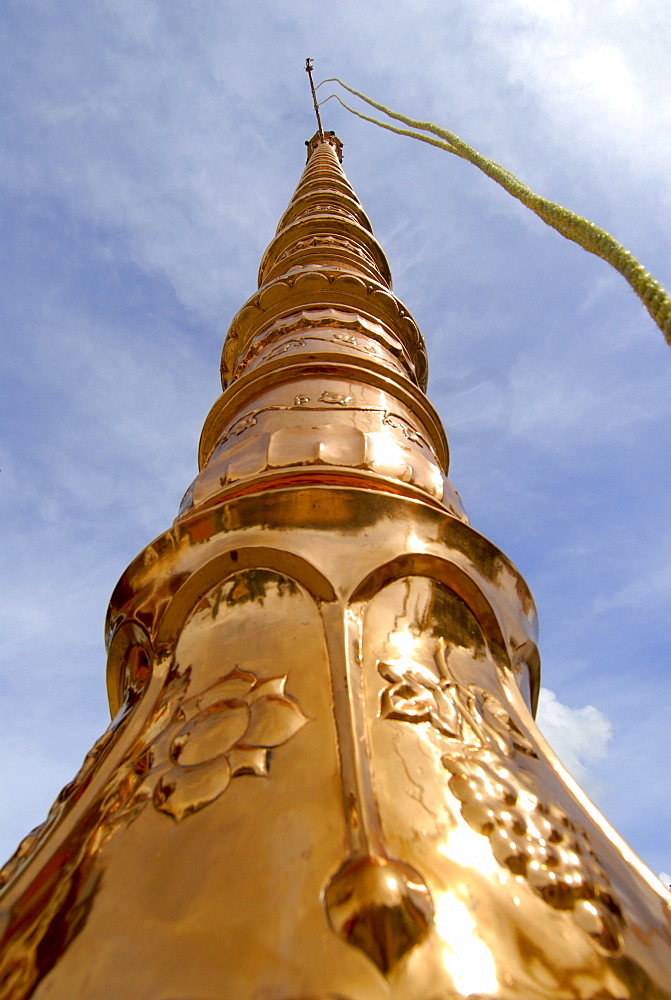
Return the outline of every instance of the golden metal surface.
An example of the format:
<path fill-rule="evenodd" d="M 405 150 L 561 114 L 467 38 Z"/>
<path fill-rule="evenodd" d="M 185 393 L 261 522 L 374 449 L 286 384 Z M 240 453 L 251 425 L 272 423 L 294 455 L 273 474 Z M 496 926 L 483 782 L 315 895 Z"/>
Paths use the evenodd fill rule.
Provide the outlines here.
<path fill-rule="evenodd" d="M 339 165 L 340 143 L 329 132 L 310 141 L 306 171 L 261 265 L 259 292 L 234 319 L 221 360 L 224 392 L 205 422 L 198 473 L 175 523 L 132 562 L 113 594 L 107 618 L 108 688 L 113 721 L 54 805 L 44 825 L 29 835 L 3 870 L 0 979 L 2 1000 L 459 1000 L 668 1000 L 671 996 L 671 899 L 596 811 L 547 747 L 533 721 L 539 682 L 535 608 L 525 583 L 506 557 L 469 526 L 447 474 L 448 451 L 440 421 L 424 396 L 427 357 L 415 323 L 391 292 L 388 264 Z"/>

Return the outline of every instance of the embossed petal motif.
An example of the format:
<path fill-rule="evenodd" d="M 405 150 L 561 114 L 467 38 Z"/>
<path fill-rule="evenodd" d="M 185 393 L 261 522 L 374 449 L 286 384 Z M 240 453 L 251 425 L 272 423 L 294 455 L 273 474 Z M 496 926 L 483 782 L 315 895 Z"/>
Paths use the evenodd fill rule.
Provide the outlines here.
<path fill-rule="evenodd" d="M 436 644 L 435 663 L 435 674 L 419 663 L 407 667 L 407 661 L 399 663 L 378 662 L 378 671 L 390 684 L 381 694 L 380 717 L 415 723 L 428 722 L 444 736 L 477 747 L 490 745 L 508 757 L 516 749 L 530 756 L 537 756 L 531 743 L 511 718 L 500 700 L 491 692 L 475 684 L 465 687 L 450 678 L 446 663 L 447 644 L 440 638 Z"/>
<path fill-rule="evenodd" d="M 295 701 L 284 693 L 286 676 L 259 681 L 253 673 L 235 669 L 204 692 L 183 702 L 169 730 L 172 737 L 169 748 L 169 762 L 158 763 L 148 775 L 161 772 L 152 797 L 156 808 L 180 820 L 213 801 L 226 789 L 232 777 L 243 774 L 267 775 L 269 750 L 288 741 L 307 721 Z"/>

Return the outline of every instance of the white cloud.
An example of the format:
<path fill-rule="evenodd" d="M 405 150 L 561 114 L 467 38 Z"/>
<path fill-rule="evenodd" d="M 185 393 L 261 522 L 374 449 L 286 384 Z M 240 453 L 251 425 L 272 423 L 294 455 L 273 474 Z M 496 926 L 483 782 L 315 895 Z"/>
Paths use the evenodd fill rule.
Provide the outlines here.
<path fill-rule="evenodd" d="M 590 766 L 601 761 L 606 757 L 612 734 L 612 726 L 607 716 L 592 705 L 577 709 L 572 708 L 560 702 L 554 691 L 542 687 L 540 694 L 536 721 L 544 736 L 564 765 L 586 791 L 590 791 Z"/>
<path fill-rule="evenodd" d="M 572 144 L 579 156 L 590 147 L 612 162 L 634 167 L 638 172 L 652 177 L 664 189 L 666 198 L 671 196 L 667 166 L 671 150 L 671 137 L 668 128 L 660 128 L 654 145 L 649 142 L 648 126 L 652 117 L 661 125 L 671 111 L 669 62 L 662 57 L 669 38 L 665 15 L 656 0 L 618 0 L 595 0 L 589 4 L 538 0 L 500 0 L 483 8 L 475 6 L 472 14 L 482 36 L 507 65 L 510 80 L 526 89 L 543 106 L 554 135 Z"/>

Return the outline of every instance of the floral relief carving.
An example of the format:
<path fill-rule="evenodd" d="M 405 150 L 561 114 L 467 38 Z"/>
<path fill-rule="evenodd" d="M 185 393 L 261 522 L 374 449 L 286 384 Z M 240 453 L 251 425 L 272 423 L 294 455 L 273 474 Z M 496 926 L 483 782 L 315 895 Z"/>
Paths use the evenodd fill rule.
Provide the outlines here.
<path fill-rule="evenodd" d="M 150 800 L 158 810 L 179 821 L 214 801 L 226 790 L 232 778 L 245 774 L 263 776 L 268 775 L 270 752 L 288 741 L 308 721 L 295 700 L 285 692 L 286 675 L 260 680 L 253 672 L 235 669 L 196 695 L 186 697 L 191 678 L 191 669 L 175 670 L 169 678 L 162 696 L 141 735 L 109 780 L 105 794 L 103 831 L 106 840 L 121 823 L 132 821 Z"/>
<path fill-rule="evenodd" d="M 280 356 L 293 349 L 297 349 L 304 348 L 306 345 L 305 339 L 301 338 L 294 338 L 289 340 L 283 341 L 273 347 L 267 354 L 266 359 L 270 360 Z"/>
<path fill-rule="evenodd" d="M 509 715 L 500 700 L 490 692 L 475 684 L 462 685 L 454 681 L 448 673 L 445 641 L 438 640 L 435 658 L 435 673 L 418 663 L 408 667 L 407 661 L 392 663 L 378 661 L 378 671 L 389 684 L 381 693 L 380 717 L 414 723 L 427 722 L 441 734 L 466 746 L 489 747 L 506 756 L 511 756 L 515 749 L 525 754 L 537 757 L 533 746 Z"/>
<path fill-rule="evenodd" d="M 136 769 L 148 766 L 143 783 L 145 795 L 153 788 L 152 796 L 155 808 L 180 820 L 215 800 L 224 792 L 233 777 L 244 774 L 264 776 L 268 773 L 270 751 L 284 744 L 308 721 L 293 698 L 285 694 L 286 675 L 261 681 L 253 673 L 235 669 L 198 695 L 184 700 L 166 728 L 140 756 Z"/>
<path fill-rule="evenodd" d="M 257 419 L 255 413 L 249 413 L 244 415 L 239 419 L 228 429 L 219 442 L 219 446 L 223 445 L 232 436 L 238 436 L 257 424 Z"/>
<path fill-rule="evenodd" d="M 301 334 L 309 328 L 338 328 L 344 331 L 353 330 L 362 335 L 363 342 L 356 345 L 356 349 L 379 355 L 379 347 L 374 343 L 368 343 L 369 338 L 380 339 L 381 344 L 401 358 L 404 365 L 414 372 L 415 365 L 398 339 L 388 328 L 383 328 L 380 323 L 351 312 L 345 313 L 332 308 L 318 310 L 314 309 L 305 310 L 277 320 L 262 336 L 249 344 L 235 363 L 233 377 L 238 378 L 255 359 L 258 354 L 263 352 L 279 337 L 294 333 Z M 342 338 L 346 343 L 347 333 L 343 333 Z M 333 340 L 341 339 L 338 335 L 334 335 Z M 374 285 L 367 291 L 372 292 Z"/>
<path fill-rule="evenodd" d="M 419 664 L 377 662 L 378 671 L 389 684 L 380 694 L 380 717 L 414 724 L 427 723 L 450 742 L 449 749 L 440 760 L 450 774 L 449 788 L 458 800 L 462 816 L 472 829 L 488 838 L 495 860 L 517 877 L 524 878 L 533 891 L 556 910 L 570 911 L 578 924 L 605 952 L 614 953 L 620 948 L 624 917 L 606 875 L 591 845 L 588 834 L 559 805 L 544 798 L 531 767 L 531 759 L 539 759 L 534 746 L 493 693 L 473 684 L 461 685 L 449 676 L 447 668 L 446 643 L 439 639 L 435 656 L 435 672 Z M 528 765 L 514 759 L 520 753 L 530 761 Z"/>
<path fill-rule="evenodd" d="M 264 360 L 272 360 L 289 352 L 307 347 L 309 342 L 328 344 L 335 342 L 345 344 L 357 350 L 374 355 L 380 354 L 379 349 L 374 343 L 361 342 L 351 335 L 335 333 L 332 337 L 314 335 L 282 341 L 267 351 Z M 265 349 L 262 343 L 256 352 L 255 356 L 261 353 Z M 249 361 L 254 360 L 249 357 Z"/>
<path fill-rule="evenodd" d="M 361 283 L 361 291 L 368 297 L 375 296 L 376 306 L 381 308 L 383 303 L 386 311 L 402 321 L 401 338 L 412 360 L 421 387 L 426 389 L 427 367 L 426 351 L 423 339 L 411 315 L 389 289 L 378 283 Z M 233 320 L 226 339 L 227 350 L 222 365 L 222 375 L 227 385 L 238 371 L 240 359 L 238 351 L 246 350 L 246 344 L 250 338 L 249 329 L 268 309 L 258 292 L 242 308 Z M 313 273 L 337 288 L 341 282 L 346 281 L 348 294 L 352 287 L 353 275 L 320 267 L 314 269 Z M 271 282 L 273 288 L 288 295 L 293 291 L 298 277 L 286 275 Z M 305 280 L 306 275 L 302 274 L 300 279 Z M 274 298 L 273 302 L 275 306 L 278 300 Z"/>
<path fill-rule="evenodd" d="M 345 216 L 351 218 L 358 222 L 356 214 L 352 209 L 347 209 L 333 202 L 327 203 L 316 203 L 306 208 L 294 217 L 294 221 L 308 216 L 315 215 L 326 214 L 331 215 L 335 214 Z"/>
<path fill-rule="evenodd" d="M 353 402 L 353 397 L 349 395 L 327 391 L 323 391 L 317 401 L 329 404 L 345 406 Z"/>
<path fill-rule="evenodd" d="M 377 355 L 381 352 L 376 344 L 368 341 L 364 341 L 360 342 L 357 338 L 352 335 L 340 333 L 334 333 L 332 339 L 336 342 L 344 343 L 358 350 L 363 351 L 372 355 Z"/>
<path fill-rule="evenodd" d="M 300 239 L 291 244 L 275 258 L 273 263 L 275 267 L 283 261 L 295 254 L 307 249 L 322 247 L 336 248 L 345 250 L 361 258 L 370 264 L 376 266 L 374 257 L 363 243 L 356 243 L 342 236 L 324 235 Z"/>
<path fill-rule="evenodd" d="M 111 774 L 104 789 L 90 808 L 80 836 L 70 836 L 60 847 L 59 868 L 44 884 L 31 886 L 15 903 L 0 930 L 0 980 L 6 1000 L 28 1000 L 38 979 L 49 970 L 84 926 L 102 878 L 96 856 L 119 828 L 132 824 L 150 800 L 157 809 L 180 821 L 218 798 L 236 775 L 249 774 L 262 776 L 268 774 L 270 750 L 285 743 L 308 721 L 293 698 L 285 693 L 286 675 L 261 681 L 253 673 L 235 669 L 196 696 L 186 698 L 192 670 L 173 669 L 161 697 L 144 730 L 122 763 Z M 62 791 L 52 811 L 55 816 L 66 800 L 81 793 L 109 741 L 107 733 L 88 756 L 76 779 Z M 30 854 L 43 831 L 41 827 L 26 838 L 4 873 L 7 882 Z M 59 880 L 59 891 L 53 892 L 53 877 Z"/>
<path fill-rule="evenodd" d="M 426 439 L 404 418 L 397 414 L 392 414 L 388 412 L 384 415 L 383 424 L 402 431 L 402 432 L 407 439 L 421 445 L 428 450 L 433 453 L 433 449 Z"/>

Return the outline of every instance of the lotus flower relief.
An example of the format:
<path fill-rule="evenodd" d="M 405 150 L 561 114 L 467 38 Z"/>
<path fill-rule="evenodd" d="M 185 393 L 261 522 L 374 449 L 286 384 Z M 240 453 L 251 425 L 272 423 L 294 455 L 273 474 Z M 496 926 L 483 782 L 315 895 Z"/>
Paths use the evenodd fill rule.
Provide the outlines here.
<path fill-rule="evenodd" d="M 293 698 L 285 693 L 286 676 L 260 680 L 252 673 L 235 669 L 203 692 L 182 702 L 171 727 L 168 755 L 170 765 L 166 771 L 163 767 L 153 795 L 154 806 L 180 820 L 213 801 L 226 789 L 232 777 L 243 774 L 267 775 L 269 765 L 269 751 L 285 743 L 308 721 Z"/>

